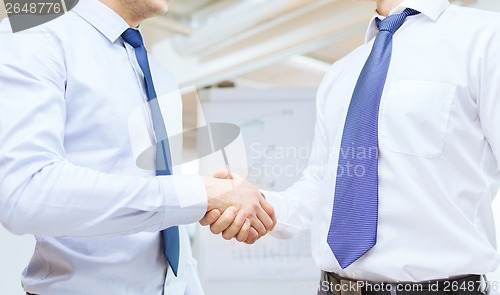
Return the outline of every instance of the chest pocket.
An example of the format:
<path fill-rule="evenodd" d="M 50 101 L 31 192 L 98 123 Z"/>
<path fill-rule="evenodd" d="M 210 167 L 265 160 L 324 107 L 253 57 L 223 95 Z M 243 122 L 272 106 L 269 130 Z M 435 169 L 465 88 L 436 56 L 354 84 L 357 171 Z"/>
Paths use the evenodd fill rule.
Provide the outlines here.
<path fill-rule="evenodd" d="M 452 104 L 456 89 L 456 85 L 421 81 L 396 81 L 391 84 L 386 96 L 382 99 L 380 114 L 379 136 L 381 148 L 391 151 L 426 158 L 436 158 L 442 153 Z"/>

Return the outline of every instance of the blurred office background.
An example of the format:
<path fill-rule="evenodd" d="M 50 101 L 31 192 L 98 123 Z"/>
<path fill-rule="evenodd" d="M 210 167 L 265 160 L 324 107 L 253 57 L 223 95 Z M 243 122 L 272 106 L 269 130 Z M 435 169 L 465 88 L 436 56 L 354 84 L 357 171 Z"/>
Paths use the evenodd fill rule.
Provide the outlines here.
<path fill-rule="evenodd" d="M 241 126 L 247 143 L 252 141 L 260 143 L 255 152 L 264 156 L 260 159 L 253 158 L 249 164 L 252 169 L 260 169 L 268 164 L 275 168 L 294 164 L 299 171 L 307 160 L 303 156 L 298 160 L 291 157 L 274 161 L 264 154 L 292 146 L 299 150 L 308 146 L 314 122 L 314 95 L 315 89 L 332 64 L 363 42 L 365 30 L 374 8 L 373 3 L 353 0 L 170 0 L 170 14 L 145 21 L 142 28 L 149 51 L 158 61 L 172 72 L 184 90 L 184 128 L 189 130 L 199 126 L 201 121 L 235 122 Z M 206 229 L 190 228 L 193 239 L 194 253 L 199 261 L 201 279 L 208 295 L 232 294 L 238 285 L 238 294 L 314 294 L 313 288 L 320 276 L 310 258 L 307 236 L 286 243 L 268 237 L 253 247 L 245 247 L 224 241 L 219 237 L 210 237 Z M 11 235 L 0 226 L 0 293 L 12 295 L 23 294 L 19 277 L 30 258 L 34 245 L 33 237 Z M 277 171 L 274 178 L 249 175 L 261 188 L 282 189 L 294 182 L 300 173 L 281 173 Z M 490 10 L 500 11 L 500 0 L 456 0 L 455 4 Z M 198 144 L 196 136 L 184 138 L 184 154 L 195 154 Z M 187 173 L 207 172 L 210 168 L 199 163 L 183 167 Z M 498 221 L 497 232 L 500 237 L 500 200 L 494 202 Z M 4 4 L 0 1 L 0 19 L 5 17 Z M 290 140 L 290 133 L 305 141 Z M 490 278 L 500 281 L 500 271 Z M 223 263 L 215 265 L 221 258 Z"/>

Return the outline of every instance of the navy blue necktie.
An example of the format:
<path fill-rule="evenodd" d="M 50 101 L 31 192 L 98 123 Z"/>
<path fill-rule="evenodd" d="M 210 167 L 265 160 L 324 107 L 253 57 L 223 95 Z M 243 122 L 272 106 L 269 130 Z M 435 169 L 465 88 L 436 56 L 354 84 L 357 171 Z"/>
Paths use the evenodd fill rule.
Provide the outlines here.
<path fill-rule="evenodd" d="M 386 80 L 392 53 L 392 36 L 402 25 L 408 16 L 419 14 L 419 12 L 411 9 L 406 9 L 403 13 L 390 16 L 383 20 L 375 19 L 379 30 L 369 57 L 362 70 L 355 87 L 348 111 L 343 132 L 337 172 L 333 212 L 327 241 L 340 266 L 344 269 L 353 263 L 367 252 L 376 244 L 377 236 L 378 213 L 378 126 L 379 106 Z"/>
<path fill-rule="evenodd" d="M 134 29 L 127 29 L 122 35 L 123 40 L 132 46 L 135 50 L 135 54 L 140 67 L 144 75 L 145 82 L 148 101 L 151 109 L 152 120 L 157 142 L 156 157 L 156 175 L 172 175 L 170 166 L 171 160 L 170 149 L 168 141 L 168 136 L 157 98 L 157 95 L 154 86 L 146 49 L 143 42 L 143 39 L 139 31 Z M 164 253 L 167 260 L 172 269 L 175 276 L 177 276 L 179 261 L 180 249 L 179 230 L 177 226 L 162 230 L 162 234 L 164 245 Z"/>

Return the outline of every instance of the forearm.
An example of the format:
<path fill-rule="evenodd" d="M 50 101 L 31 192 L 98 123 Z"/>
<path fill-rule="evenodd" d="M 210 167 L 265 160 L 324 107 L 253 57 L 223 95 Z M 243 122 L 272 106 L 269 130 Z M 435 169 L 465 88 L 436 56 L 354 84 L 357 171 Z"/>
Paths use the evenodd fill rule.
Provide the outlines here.
<path fill-rule="evenodd" d="M 66 161 L 57 161 L 43 168 L 14 187 L 8 184 L 2 188 L 2 223 L 15 234 L 28 233 L 38 235 L 63 236 L 91 236 L 131 234 L 144 231 L 157 231 L 175 225 L 197 222 L 206 212 L 206 199 L 202 182 L 199 177 L 179 176 L 142 178 L 111 175 L 74 165 Z M 15 177 L 6 177 L 13 184 Z M 188 187 L 183 183 L 192 183 Z M 192 192 L 191 198 L 185 199 Z"/>

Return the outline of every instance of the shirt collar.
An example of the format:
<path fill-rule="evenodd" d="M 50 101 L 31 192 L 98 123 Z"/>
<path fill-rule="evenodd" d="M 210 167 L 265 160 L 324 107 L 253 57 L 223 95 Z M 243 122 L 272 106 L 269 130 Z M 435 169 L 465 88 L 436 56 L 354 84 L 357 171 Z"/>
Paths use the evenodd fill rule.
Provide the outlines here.
<path fill-rule="evenodd" d="M 448 7 L 450 4 L 448 0 L 405 0 L 399 5 L 391 11 L 390 15 L 391 15 L 403 12 L 407 8 L 411 8 L 420 12 L 425 16 L 435 22 Z M 368 30 L 365 36 L 365 43 L 369 42 L 372 38 L 376 36 L 378 32 L 378 29 L 375 20 L 376 18 L 385 19 L 377 13 L 375 13 L 372 18 L 369 25 Z"/>
<path fill-rule="evenodd" d="M 110 8 L 98 0 L 81 0 L 72 10 L 90 24 L 102 34 L 111 42 L 114 43 L 129 26 L 124 19 L 117 14 Z"/>

